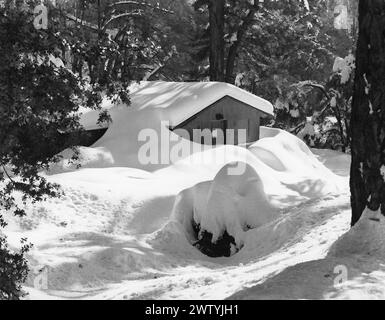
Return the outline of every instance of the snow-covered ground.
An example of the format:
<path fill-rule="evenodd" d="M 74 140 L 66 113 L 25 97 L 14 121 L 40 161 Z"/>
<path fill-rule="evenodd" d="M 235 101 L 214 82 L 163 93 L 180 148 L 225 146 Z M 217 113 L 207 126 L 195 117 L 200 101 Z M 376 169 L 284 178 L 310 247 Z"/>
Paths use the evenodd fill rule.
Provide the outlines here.
<path fill-rule="evenodd" d="M 292 266 L 306 266 L 305 262 L 324 258 L 332 244 L 349 229 L 349 207 L 347 187 L 348 157 L 331 151 L 314 150 L 318 160 L 304 148 L 294 153 L 292 149 L 298 147 L 298 139 L 283 132 L 272 132 L 266 129 L 265 137 L 247 150 L 248 161 L 264 185 L 264 194 L 257 185 L 253 190 L 268 201 L 273 217 L 249 230 L 238 230 L 243 246 L 239 252 L 228 258 L 211 258 L 204 255 L 191 245 L 187 228 L 177 219 L 176 209 L 182 196 L 202 184 L 214 184 L 211 180 L 224 182 L 218 185 L 226 186 L 226 176 L 215 177 L 222 167 L 219 163 L 198 165 L 185 159 L 169 167 L 152 172 L 122 167 L 100 168 L 85 168 L 71 172 L 52 175 L 48 178 L 62 185 L 65 195 L 60 199 L 54 199 L 28 207 L 29 215 L 22 219 L 11 219 L 7 234 L 15 245 L 20 237 L 27 237 L 34 245 L 30 255 L 32 270 L 26 286 L 30 298 L 66 298 L 131 299 L 159 298 L 172 299 L 222 299 L 230 297 L 244 298 L 255 297 L 318 298 L 323 297 L 311 294 L 307 297 L 308 283 L 302 280 L 304 275 L 299 274 L 297 285 L 305 291 L 302 295 L 288 289 L 288 282 L 294 277 L 284 277 L 284 283 L 278 278 L 276 291 L 261 288 L 283 274 Z M 333 286 L 333 263 L 322 275 L 310 283 L 321 291 L 326 282 Z M 41 286 L 42 282 L 35 281 L 42 275 L 47 277 L 47 288 Z M 237 202 L 249 209 L 259 203 Z M 322 166 L 322 162 L 341 176 L 334 175 Z M 228 204 L 235 204 L 233 194 L 226 200 Z M 233 222 L 225 215 L 222 226 Z M 247 219 L 253 212 L 246 212 L 245 216 L 238 219 Z M 218 215 L 222 210 L 215 208 L 211 211 Z M 313 272 L 317 264 L 310 262 L 314 267 L 306 272 Z M 186 210 L 191 203 L 181 206 Z M 200 204 L 199 193 L 195 193 Z M 246 200 L 254 199 L 247 195 Z"/>
<path fill-rule="evenodd" d="M 349 232 L 350 212 L 348 185 L 349 157 L 337 152 L 326 150 L 309 150 L 301 140 L 283 131 L 261 127 L 261 139 L 247 148 L 225 146 L 192 152 L 169 164 L 142 166 L 137 158 L 139 145 L 134 138 L 145 123 L 160 133 L 159 118 L 143 117 L 139 112 L 130 127 L 123 115 L 129 111 L 116 112 L 114 121 L 105 135 L 93 147 L 81 149 L 83 168 L 77 170 L 64 161 L 52 170 L 47 179 L 61 184 L 65 195 L 61 198 L 27 206 L 28 215 L 22 219 L 9 217 L 7 231 L 10 242 L 16 246 L 20 238 L 27 237 L 34 245 L 29 255 L 31 271 L 25 288 L 32 299 L 189 299 L 310 298 L 383 297 L 385 278 L 381 257 L 383 245 L 380 229 L 383 221 L 369 212 L 356 228 Z M 193 220 L 217 239 L 226 230 L 236 241 L 230 257 L 210 258 L 193 246 L 199 235 L 195 234 L 191 224 Z M 230 174 L 236 163 L 243 169 L 236 175 Z M 192 145 L 182 138 L 178 143 L 183 146 Z M 362 240 L 365 233 L 369 233 L 371 242 Z M 172 133 L 169 138 L 175 144 L 176 138 Z M 135 116 L 135 110 L 127 116 Z"/>

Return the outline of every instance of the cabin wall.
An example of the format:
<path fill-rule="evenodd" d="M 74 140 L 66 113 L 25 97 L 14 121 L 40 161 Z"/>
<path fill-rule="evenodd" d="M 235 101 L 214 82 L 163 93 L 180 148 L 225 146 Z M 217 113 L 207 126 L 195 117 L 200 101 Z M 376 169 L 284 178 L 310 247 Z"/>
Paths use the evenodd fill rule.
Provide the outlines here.
<path fill-rule="evenodd" d="M 227 129 L 246 129 L 247 133 L 246 142 L 251 142 L 259 140 L 259 134 L 260 118 L 266 114 L 256 109 L 233 98 L 226 96 L 182 123 L 174 128 L 172 130 L 183 129 L 188 131 L 191 138 L 193 141 L 193 129 L 208 129 L 219 128 L 223 125 Z M 235 139 L 234 143 L 237 144 L 237 130 L 235 133 Z M 219 114 L 223 116 L 223 120 L 218 120 L 218 116 Z M 231 143 L 231 141 L 225 141 L 226 144 Z M 194 142 L 202 143 L 202 141 L 196 141 Z"/>

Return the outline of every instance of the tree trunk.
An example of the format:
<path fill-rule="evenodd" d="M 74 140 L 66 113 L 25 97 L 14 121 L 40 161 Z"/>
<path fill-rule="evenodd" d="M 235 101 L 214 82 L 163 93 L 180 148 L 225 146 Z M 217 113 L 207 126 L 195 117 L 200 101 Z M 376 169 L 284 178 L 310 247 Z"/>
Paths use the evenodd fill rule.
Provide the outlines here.
<path fill-rule="evenodd" d="M 229 49 L 229 50 L 226 62 L 226 70 L 225 81 L 229 83 L 234 83 L 235 78 L 234 75 L 234 71 L 237 54 L 242 41 L 244 36 L 246 32 L 253 20 L 256 10 L 258 10 L 258 3 L 256 0 L 254 4 L 249 10 L 249 12 L 240 26 L 237 34 L 237 38 L 232 44 Z"/>
<path fill-rule="evenodd" d="M 229 51 L 227 58 L 226 65 L 226 69 L 225 82 L 233 84 L 235 80 L 234 73 L 234 72 L 236 57 L 239 45 L 239 41 L 237 39 L 236 43 L 234 43 L 230 46 Z"/>
<path fill-rule="evenodd" d="M 359 36 L 356 55 L 356 70 L 351 121 L 351 135 L 352 157 L 350 185 L 351 193 L 352 217 L 351 224 L 353 225 L 358 221 L 366 207 L 374 211 L 381 209 L 381 214 L 385 213 L 385 133 L 385 0 L 359 0 Z"/>
<path fill-rule="evenodd" d="M 224 81 L 224 47 L 225 49 L 224 40 L 224 14 L 225 0 L 210 0 L 209 5 L 210 40 L 210 55 L 209 59 L 210 65 L 210 81 Z"/>

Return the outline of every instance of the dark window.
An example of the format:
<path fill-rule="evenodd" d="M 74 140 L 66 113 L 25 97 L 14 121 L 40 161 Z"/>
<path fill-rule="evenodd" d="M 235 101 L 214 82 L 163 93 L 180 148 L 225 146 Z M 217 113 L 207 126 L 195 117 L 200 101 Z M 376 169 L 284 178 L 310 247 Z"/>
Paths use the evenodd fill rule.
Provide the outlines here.
<path fill-rule="evenodd" d="M 216 120 L 223 120 L 224 118 L 223 114 L 221 113 L 217 113 L 215 116 Z"/>

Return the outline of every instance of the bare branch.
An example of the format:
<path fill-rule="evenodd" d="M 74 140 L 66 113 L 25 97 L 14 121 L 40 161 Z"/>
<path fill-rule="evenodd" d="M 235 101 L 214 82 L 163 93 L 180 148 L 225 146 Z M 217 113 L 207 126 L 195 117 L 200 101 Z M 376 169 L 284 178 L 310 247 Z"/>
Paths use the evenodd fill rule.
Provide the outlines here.
<path fill-rule="evenodd" d="M 305 127 L 306 123 L 307 122 L 301 122 L 300 124 L 295 127 L 291 129 L 290 128 L 290 133 L 295 134 L 293 135 L 297 135 L 301 129 L 302 130 Z"/>
<path fill-rule="evenodd" d="M 4 165 L 2 165 L 3 171 L 11 182 L 14 183 L 15 183 L 11 176 L 9 174 Z"/>
<path fill-rule="evenodd" d="M 158 5 L 154 5 L 146 2 L 140 1 L 120 1 L 111 4 L 107 7 L 112 8 L 124 5 L 133 5 L 145 7 L 148 7 L 161 12 L 169 14 L 175 14 L 175 12 L 174 11 L 163 8 Z"/>

